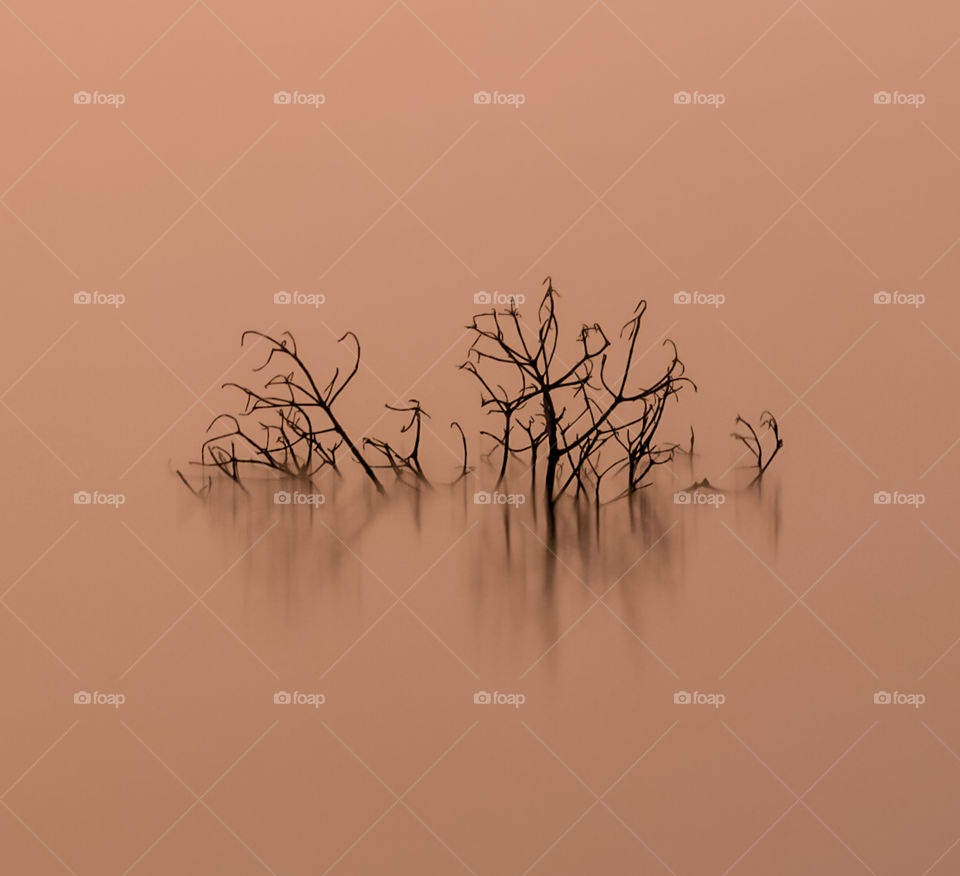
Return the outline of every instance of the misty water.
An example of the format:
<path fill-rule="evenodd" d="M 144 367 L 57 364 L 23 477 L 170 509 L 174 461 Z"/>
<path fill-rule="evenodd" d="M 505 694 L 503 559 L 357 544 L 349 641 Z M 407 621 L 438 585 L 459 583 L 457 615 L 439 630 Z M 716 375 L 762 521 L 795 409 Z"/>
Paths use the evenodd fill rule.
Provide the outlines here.
<path fill-rule="evenodd" d="M 777 821 L 798 844 L 797 874 L 823 860 L 838 873 L 857 859 L 807 811 L 776 821 L 814 783 L 806 802 L 852 849 L 869 841 L 879 814 L 849 805 L 863 790 L 842 769 L 870 771 L 885 794 L 918 770 L 948 799 L 953 781 L 917 743 L 917 709 L 877 713 L 877 689 L 925 691 L 924 720 L 950 721 L 936 697 L 950 677 L 939 662 L 922 681 L 901 674 L 893 649 L 913 640 L 917 676 L 947 649 L 958 607 L 952 571 L 935 552 L 909 586 L 924 611 L 911 612 L 897 555 L 917 537 L 918 509 L 874 506 L 873 484 L 810 418 L 790 417 L 783 424 L 785 447 L 759 484 L 737 446 L 703 441 L 705 456 L 679 456 L 632 497 L 602 503 L 561 499 L 551 540 L 542 506 L 521 467 L 495 488 L 496 470 L 484 463 L 458 481 L 455 469 L 417 489 L 385 478 L 386 494 L 376 493 L 353 464 L 308 483 L 250 477 L 242 490 L 220 475 L 203 499 L 191 494 L 172 472 L 131 483 L 122 509 L 91 508 L 78 535 L 47 559 L 42 580 L 67 579 L 78 562 L 100 569 L 41 630 L 70 669 L 34 667 L 19 695 L 35 709 L 48 709 L 51 683 L 65 704 L 76 688 L 124 692 L 124 706 L 64 715 L 69 735 L 11 796 L 24 819 L 69 839 L 76 861 L 103 860 L 92 818 L 107 811 L 122 830 L 110 854 L 119 871 L 162 873 L 190 858 L 199 873 L 229 858 L 233 872 L 388 873 L 396 860 L 413 860 L 424 873 L 555 873 L 612 872 L 771 872 L 759 837 Z M 69 770 L 88 805 L 55 797 L 64 770 Z M 677 494 L 704 477 L 723 490 L 685 500 Z M 29 726 L 16 724 L 6 744 L 27 751 L 34 745 Z M 27 618 L 36 586 L 15 590 L 10 604 Z M 224 839 L 214 852 L 192 840 L 196 829 Z M 110 604 L 110 626 L 101 626 L 85 605 Z M 73 640 L 90 641 L 87 661 L 75 662 Z M 816 448 L 819 466 L 809 467 L 805 447 Z M 937 526 L 938 505 L 923 510 Z"/>

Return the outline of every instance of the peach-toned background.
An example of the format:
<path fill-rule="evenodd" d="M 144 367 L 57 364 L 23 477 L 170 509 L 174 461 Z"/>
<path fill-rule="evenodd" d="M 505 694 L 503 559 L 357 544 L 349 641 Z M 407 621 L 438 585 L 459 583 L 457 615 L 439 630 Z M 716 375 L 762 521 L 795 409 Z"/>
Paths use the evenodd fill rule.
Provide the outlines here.
<path fill-rule="evenodd" d="M 4 572 L 0 585 L 0 840 L 7 873 L 951 873 L 960 868 L 960 709 L 955 688 L 960 630 L 958 274 L 960 267 L 960 8 L 949 2 L 486 2 L 42 2 L 0 1 L 0 240 Z M 382 404 L 416 396 L 433 416 L 424 451 L 439 481 L 456 474 L 458 444 L 449 420 L 479 429 L 476 389 L 460 371 L 476 292 L 493 289 L 537 300 L 548 273 L 559 288 L 568 341 L 581 321 L 601 320 L 612 334 L 645 297 L 644 366 L 656 372 L 661 338 L 674 338 L 699 389 L 670 413 L 669 438 L 696 427 L 702 475 L 729 480 L 740 455 L 728 436 L 735 414 L 777 413 L 787 442 L 762 503 L 651 524 L 642 537 L 617 520 L 586 554 L 563 546 L 553 598 L 537 590 L 545 551 L 532 522 L 514 527 L 508 563 L 500 530 L 478 509 L 442 495 L 420 512 L 401 501 L 370 522 L 345 500 L 309 525 L 221 489 L 208 505 L 195 502 L 172 473 L 193 458 L 210 417 L 233 403 L 218 387 L 260 361 L 238 346 L 244 328 L 292 330 L 320 373 L 340 357 L 335 339 L 349 328 L 361 336 L 364 364 L 343 407 L 358 434 L 396 435 Z M 273 690 L 324 690 L 324 711 L 276 711 Z M 527 695 L 523 709 L 476 711 L 471 692 L 494 687 Z M 674 707 L 676 689 L 725 691 L 722 710 Z M 124 691 L 123 708 L 74 706 L 75 690 Z M 924 693 L 923 708 L 873 706 L 876 689 Z M 121 510 L 73 505 L 75 490 L 125 494 Z M 923 494 L 921 510 L 872 504 L 881 490 Z M 675 92 L 723 95 L 722 107 L 675 103 Z M 320 306 L 274 303 L 278 291 L 325 296 Z M 675 303 L 679 291 L 725 296 L 721 306 Z M 481 91 L 523 96 L 522 106 L 476 104 Z M 325 96 L 321 105 L 275 103 L 277 91 Z M 122 105 L 75 103 L 75 92 L 122 96 Z M 876 92 L 922 96 L 922 105 L 875 103 Z M 875 304 L 875 294 L 895 290 L 924 302 Z M 75 294 L 98 291 L 124 302 L 75 304 Z"/>

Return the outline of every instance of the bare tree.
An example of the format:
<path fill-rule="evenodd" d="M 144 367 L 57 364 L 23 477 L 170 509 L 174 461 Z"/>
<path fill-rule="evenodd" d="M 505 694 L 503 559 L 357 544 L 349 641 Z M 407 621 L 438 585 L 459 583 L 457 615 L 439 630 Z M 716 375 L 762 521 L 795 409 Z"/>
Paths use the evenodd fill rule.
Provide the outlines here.
<path fill-rule="evenodd" d="M 411 414 L 409 421 L 401 429 L 401 434 L 412 433 L 412 447 L 406 455 L 383 440 L 375 438 L 364 438 L 363 444 L 370 447 L 381 455 L 385 461 L 377 467 L 391 469 L 397 478 L 402 480 L 404 474 L 412 474 L 416 481 L 423 484 L 428 483 L 419 458 L 423 417 L 430 417 L 422 408 L 418 400 L 412 398 L 407 406 L 386 405 L 387 410 Z"/>
<path fill-rule="evenodd" d="M 763 411 L 759 422 L 760 428 L 765 428 L 773 434 L 774 444 L 772 452 L 764 460 L 764 448 L 759 434 L 752 424 L 737 414 L 736 423 L 745 427 L 748 434 L 735 432 L 730 435 L 742 443 L 754 457 L 757 469 L 757 474 L 753 481 L 758 480 L 768 468 L 783 445 L 780 435 L 778 422 L 772 413 L 768 411 Z"/>
<path fill-rule="evenodd" d="M 558 353 L 557 292 L 549 276 L 544 282 L 547 287 L 537 312 L 537 325 L 531 328 L 523 321 L 514 301 L 508 308 L 475 315 L 469 327 L 473 338 L 464 367 L 481 385 L 481 405 L 503 418 L 499 433 L 485 432 L 501 450 L 500 483 L 505 475 L 510 452 L 529 451 L 532 469 L 543 444 L 545 454 L 543 488 L 548 510 L 573 486 L 577 495 L 585 494 L 590 482 L 622 464 L 628 473 L 628 490 L 636 490 L 652 467 L 672 459 L 674 445 L 662 446 L 655 441 L 666 405 L 685 385 L 697 388 L 686 376 L 674 342 L 665 340 L 671 356 L 664 370 L 646 386 L 635 375 L 636 348 L 647 303 L 641 299 L 619 334 L 624 344 L 623 363 L 615 370 L 610 357 L 611 343 L 600 324 L 583 325 L 576 337 L 572 364 L 564 362 Z M 510 445 L 513 428 L 517 425 L 527 433 L 527 445 Z M 604 449 L 619 448 L 613 463 L 599 459 Z"/>
<path fill-rule="evenodd" d="M 241 337 L 241 346 L 251 337 L 266 341 L 270 348 L 265 361 L 253 370 L 260 373 L 275 360 L 287 363 L 293 370 L 274 373 L 259 390 L 234 382 L 223 383 L 224 388 L 238 389 L 243 395 L 245 405 L 239 414 L 220 414 L 212 422 L 207 432 L 222 423 L 226 429 L 203 441 L 198 466 L 216 468 L 241 487 L 241 472 L 248 467 L 260 467 L 298 478 L 310 478 L 326 466 L 338 471 L 337 452 L 344 446 L 379 492 L 383 492 L 382 484 L 334 412 L 334 404 L 356 374 L 360 360 L 360 344 L 355 334 L 347 331 L 338 342 L 351 341 L 354 348 L 353 363 L 344 374 L 338 367 L 322 390 L 299 354 L 293 335 L 286 331 L 277 338 L 259 331 L 245 331 Z M 249 426 L 249 418 L 255 418 L 256 426 Z M 183 474 L 177 473 L 190 486 Z"/>

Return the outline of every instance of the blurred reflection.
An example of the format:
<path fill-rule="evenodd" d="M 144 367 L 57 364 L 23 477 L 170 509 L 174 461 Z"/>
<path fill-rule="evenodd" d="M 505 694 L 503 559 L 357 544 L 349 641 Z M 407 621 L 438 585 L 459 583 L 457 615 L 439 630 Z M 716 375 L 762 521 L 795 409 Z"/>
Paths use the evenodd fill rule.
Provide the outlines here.
<path fill-rule="evenodd" d="M 383 497 L 364 485 L 354 486 L 333 475 L 316 484 L 277 480 L 248 483 L 246 493 L 227 483 L 218 484 L 206 501 L 212 526 L 239 550 L 264 537 L 240 568 L 250 611 L 272 611 L 282 623 L 297 626 L 322 612 L 325 623 L 336 621 L 337 612 L 370 599 L 387 599 L 386 606 L 405 593 L 440 587 L 451 594 L 446 611 L 461 610 L 481 646 L 495 648 L 501 641 L 528 642 L 534 650 L 549 648 L 569 625 L 602 597 L 634 631 L 644 626 L 648 601 L 682 584 L 686 545 L 719 519 L 758 520 L 769 546 L 776 550 L 781 526 L 779 482 L 762 482 L 727 492 L 704 487 L 705 493 L 724 497 L 720 510 L 677 504 L 674 487 L 695 475 L 694 458 L 679 459 L 675 478 L 599 505 L 584 498 L 564 500 L 557 505 L 553 532 L 525 492 L 513 493 L 507 481 L 495 494 L 476 489 L 481 482 L 472 475 L 451 485 L 427 486 L 397 484 Z"/>

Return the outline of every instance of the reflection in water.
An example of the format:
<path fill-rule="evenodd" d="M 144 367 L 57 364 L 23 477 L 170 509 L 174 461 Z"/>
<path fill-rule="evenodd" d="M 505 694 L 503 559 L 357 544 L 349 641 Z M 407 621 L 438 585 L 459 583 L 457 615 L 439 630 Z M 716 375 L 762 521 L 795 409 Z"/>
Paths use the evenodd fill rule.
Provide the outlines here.
<path fill-rule="evenodd" d="M 249 610 L 274 612 L 277 623 L 296 627 L 317 621 L 317 635 L 343 611 L 357 610 L 379 589 L 388 588 L 390 601 L 441 580 L 455 611 L 483 648 L 528 641 L 533 651 L 548 649 L 577 617 L 601 597 L 616 608 L 617 615 L 634 631 L 647 623 L 646 601 L 662 599 L 681 586 L 690 538 L 700 538 L 702 525 L 712 523 L 711 514 L 759 520 L 771 549 L 776 550 L 781 525 L 779 484 L 770 482 L 724 492 L 722 507 L 676 504 L 673 489 L 693 472 L 694 462 L 687 460 L 688 471 L 669 484 L 652 485 L 619 500 L 599 505 L 586 499 L 566 499 L 557 506 L 555 531 L 551 534 L 535 502 L 478 504 L 475 499 L 476 478 L 464 478 L 451 485 L 412 487 L 398 482 L 384 497 L 363 483 L 358 487 L 332 476 L 317 485 L 277 480 L 249 482 L 245 493 L 224 482 L 205 499 L 214 527 L 240 550 L 264 537 L 266 542 L 242 565 Z M 503 483 L 502 493 L 510 495 L 510 483 Z"/>

